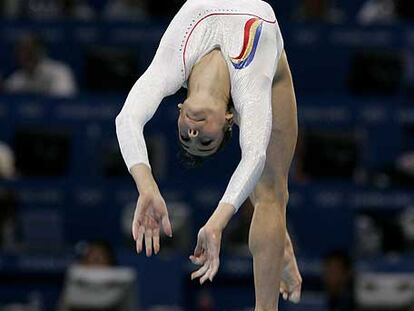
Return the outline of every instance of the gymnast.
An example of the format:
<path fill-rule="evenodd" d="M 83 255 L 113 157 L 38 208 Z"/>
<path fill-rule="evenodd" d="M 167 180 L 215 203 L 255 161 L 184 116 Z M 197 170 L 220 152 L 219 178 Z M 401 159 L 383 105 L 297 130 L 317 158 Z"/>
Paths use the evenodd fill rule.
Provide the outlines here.
<path fill-rule="evenodd" d="M 266 2 L 258 0 L 187 0 L 172 21 L 163 36 L 153 60 L 149 67 L 132 88 L 121 111 L 116 118 L 116 131 L 122 155 L 138 189 L 139 196 L 131 230 L 139 253 L 144 249 L 148 257 L 160 251 L 160 227 L 169 236 L 173 235 L 165 202 L 152 175 L 143 133 L 144 125 L 151 119 L 164 97 L 174 94 L 183 86 L 188 89 L 187 98 L 179 106 L 178 129 L 180 145 L 189 158 L 195 161 L 212 155 L 222 148 L 231 135 L 232 126 L 236 124 L 240 130 L 241 159 L 231 178 L 223 196 L 212 215 L 200 230 L 194 253 L 189 259 L 199 268 L 191 275 L 191 279 L 200 278 L 201 284 L 208 280 L 212 281 L 218 270 L 222 231 L 248 196 L 255 207 L 249 234 L 249 248 L 253 257 L 253 267 L 256 302 L 255 311 L 278 310 L 279 290 L 284 299 L 295 303 L 299 302 L 302 281 L 297 265 L 291 241 L 286 226 L 286 208 L 288 200 L 288 174 L 297 141 L 297 110 L 292 78 L 279 27 L 273 9 Z"/>

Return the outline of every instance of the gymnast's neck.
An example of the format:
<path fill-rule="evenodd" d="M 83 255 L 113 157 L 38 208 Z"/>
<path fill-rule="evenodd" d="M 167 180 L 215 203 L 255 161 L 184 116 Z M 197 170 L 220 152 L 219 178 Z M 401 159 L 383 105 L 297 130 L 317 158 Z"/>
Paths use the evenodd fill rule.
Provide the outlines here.
<path fill-rule="evenodd" d="M 211 52 L 200 59 L 200 61 L 193 66 L 188 82 L 188 91 L 187 100 L 193 100 L 198 102 L 203 105 L 225 105 L 227 108 L 230 98 L 230 74 L 226 63 L 220 51 L 216 49 Z"/>

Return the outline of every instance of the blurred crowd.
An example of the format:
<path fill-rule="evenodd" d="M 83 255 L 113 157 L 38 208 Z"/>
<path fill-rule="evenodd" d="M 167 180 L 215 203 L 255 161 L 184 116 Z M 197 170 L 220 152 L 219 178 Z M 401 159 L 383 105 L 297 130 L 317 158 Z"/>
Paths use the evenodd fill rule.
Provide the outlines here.
<path fill-rule="evenodd" d="M 25 20 L 44 21 L 51 20 L 116 21 L 137 22 L 162 18 L 169 20 L 178 10 L 185 1 L 181 0 L 164 1 L 160 0 L 109 0 L 105 1 L 89 0 L 1 0 L 0 5 L 0 15 L 5 20 Z M 78 87 L 76 79 L 69 64 L 53 59 L 48 54 L 47 44 L 35 33 L 23 35 L 17 39 L 14 50 L 15 72 L 2 72 L 0 67 L 0 93 L 9 93 L 40 94 L 50 96 L 67 97 L 76 95 L 80 89 L 84 89 L 84 85 Z M 377 25 L 390 24 L 401 21 L 409 21 L 414 19 L 414 5 L 412 0 L 362 0 L 358 10 L 352 17 L 337 0 L 298 0 L 291 12 L 277 11 L 278 18 L 299 22 L 334 24 L 347 23 L 365 25 Z M 278 1 L 275 0 L 271 3 L 278 7 Z"/>
<path fill-rule="evenodd" d="M 183 2 L 179 0 L 166 3 L 159 0 L 148 1 L 146 0 L 111 0 L 107 1 L 85 0 L 3 0 L 1 8 L 2 14 L 5 18 L 12 19 L 52 20 L 55 19 L 71 19 L 87 21 L 98 19 L 126 21 L 142 21 L 153 16 L 168 16 L 175 13 Z"/>
<path fill-rule="evenodd" d="M 350 16 L 342 8 L 339 1 L 331 0 L 302 0 L 300 5 L 294 16 L 296 20 L 301 21 L 323 22 L 330 23 L 334 23 L 338 24 L 347 21 L 355 22 L 363 25 L 384 24 L 388 24 L 400 21 L 406 21 L 413 20 L 414 16 L 414 6 L 412 1 L 408 0 L 366 0 L 361 3 L 360 7 L 355 16 Z"/>
<path fill-rule="evenodd" d="M 174 0 L 166 2 L 159 0 L 108 0 L 104 1 L 90 0 L 2 0 L 0 9 L 4 17 L 10 19 L 29 19 L 38 20 L 57 19 L 94 20 L 98 19 L 132 21 L 141 21 L 154 17 L 172 17 L 185 0 Z M 409 20 L 414 18 L 412 0 L 366 0 L 362 1 L 356 16 L 352 16 L 341 7 L 340 1 L 334 0 L 296 0 L 293 12 L 281 12 L 280 15 L 289 16 L 294 20 L 305 21 L 336 23 L 355 20 L 362 24 L 383 23 L 389 23 L 401 20 Z M 272 0 L 272 4 L 278 7 L 278 1 Z"/>

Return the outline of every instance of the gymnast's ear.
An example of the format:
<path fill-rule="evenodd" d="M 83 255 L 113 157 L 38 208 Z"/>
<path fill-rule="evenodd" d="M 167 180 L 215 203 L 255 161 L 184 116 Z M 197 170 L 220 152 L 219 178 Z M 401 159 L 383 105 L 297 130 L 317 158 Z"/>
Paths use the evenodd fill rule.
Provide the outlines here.
<path fill-rule="evenodd" d="M 234 115 L 232 111 L 227 111 L 225 117 L 226 121 L 228 122 L 230 126 L 234 124 L 233 123 Z"/>

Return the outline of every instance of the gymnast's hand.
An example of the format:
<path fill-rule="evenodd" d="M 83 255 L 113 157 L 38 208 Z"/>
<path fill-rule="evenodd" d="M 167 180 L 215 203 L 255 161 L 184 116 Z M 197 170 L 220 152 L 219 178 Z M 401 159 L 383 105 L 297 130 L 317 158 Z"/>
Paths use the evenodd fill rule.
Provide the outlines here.
<path fill-rule="evenodd" d="M 168 215 L 168 211 L 164 200 L 158 190 L 153 190 L 140 194 L 137 204 L 132 225 L 132 232 L 134 239 L 136 242 L 136 249 L 139 254 L 143 248 L 143 242 L 145 238 L 145 244 L 146 254 L 149 258 L 153 254 L 158 254 L 160 247 L 160 230 L 161 224 L 165 234 L 170 237 L 172 237 L 172 230 Z"/>
<path fill-rule="evenodd" d="M 191 279 L 200 278 L 200 284 L 203 284 L 207 279 L 211 282 L 217 273 L 220 263 L 219 256 L 220 252 L 222 232 L 231 218 L 234 214 L 235 210 L 232 205 L 225 203 L 221 203 L 212 215 L 204 227 L 201 228 L 198 234 L 198 241 L 194 253 L 195 254 L 189 257 L 193 264 L 201 266 L 198 270 L 192 273 Z"/>
<path fill-rule="evenodd" d="M 200 284 L 202 284 L 207 280 L 212 281 L 218 270 L 220 262 L 219 257 L 220 252 L 222 231 L 207 224 L 202 228 L 200 230 L 198 234 L 198 239 L 196 247 L 194 253 L 195 254 L 189 257 L 193 264 L 201 266 L 198 270 L 192 273 L 191 278 L 192 280 L 200 277 Z"/>

